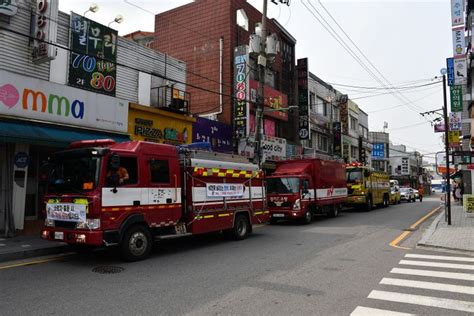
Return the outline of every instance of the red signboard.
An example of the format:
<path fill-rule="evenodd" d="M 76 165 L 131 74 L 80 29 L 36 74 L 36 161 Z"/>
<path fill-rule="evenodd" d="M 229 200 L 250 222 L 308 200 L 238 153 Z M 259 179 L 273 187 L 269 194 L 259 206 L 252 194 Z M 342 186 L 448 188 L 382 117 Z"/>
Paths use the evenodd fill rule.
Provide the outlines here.
<path fill-rule="evenodd" d="M 267 116 L 276 118 L 280 120 L 288 121 L 288 96 L 270 87 L 265 85 L 264 88 L 264 115 Z M 251 101 L 256 102 L 257 91 L 258 87 L 258 82 L 250 79 L 249 81 Z M 283 108 L 286 110 L 279 111 L 277 110 Z"/>

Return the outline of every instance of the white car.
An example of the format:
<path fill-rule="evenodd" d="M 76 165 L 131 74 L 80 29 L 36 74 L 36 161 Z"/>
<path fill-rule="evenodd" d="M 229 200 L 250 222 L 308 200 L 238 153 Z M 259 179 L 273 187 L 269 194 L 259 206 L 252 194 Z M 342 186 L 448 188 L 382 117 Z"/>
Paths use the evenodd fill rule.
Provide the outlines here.
<path fill-rule="evenodd" d="M 410 188 L 400 188 L 400 200 L 403 201 L 411 202 L 415 202 L 416 200 L 414 189 Z"/>

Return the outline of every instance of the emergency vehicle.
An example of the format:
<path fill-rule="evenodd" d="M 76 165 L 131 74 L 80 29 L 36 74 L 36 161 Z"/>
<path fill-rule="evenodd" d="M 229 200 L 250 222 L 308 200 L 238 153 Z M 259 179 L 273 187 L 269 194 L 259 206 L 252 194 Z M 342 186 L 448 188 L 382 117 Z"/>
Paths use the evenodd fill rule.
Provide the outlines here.
<path fill-rule="evenodd" d="M 93 140 L 72 143 L 70 149 L 58 152 L 54 156 L 49 174 L 49 188 L 45 198 L 46 214 L 45 227 L 42 231 L 42 239 L 65 242 L 71 245 L 84 245 L 96 247 L 109 246 L 118 246 L 124 259 L 134 261 L 146 258 L 152 249 L 153 241 L 218 231 L 222 231 L 238 240 L 246 238 L 252 230 L 252 225 L 268 222 L 269 212 L 264 210 L 263 175 L 256 165 L 249 163 L 247 159 L 233 155 L 183 149 L 170 145 L 136 141 L 116 143 L 112 140 Z M 128 179 L 122 182 L 114 171 L 125 168 L 121 173 L 128 173 Z"/>
<path fill-rule="evenodd" d="M 274 172 L 266 178 L 266 191 L 267 203 L 271 216 L 271 223 L 274 223 L 281 219 L 298 219 L 307 224 L 312 221 L 313 215 L 318 214 L 326 214 L 331 217 L 338 216 L 347 197 L 347 192 L 345 170 L 345 166 L 342 162 L 315 158 L 309 158 L 305 159 L 299 159 L 282 161 L 278 161 Z"/>
<path fill-rule="evenodd" d="M 375 205 L 383 207 L 388 207 L 390 203 L 390 184 L 389 176 L 386 172 L 375 171 L 372 169 L 359 163 L 353 163 L 346 166 L 348 196 L 347 205 L 359 208 L 360 207 L 364 208 L 367 211 L 371 211 Z"/>

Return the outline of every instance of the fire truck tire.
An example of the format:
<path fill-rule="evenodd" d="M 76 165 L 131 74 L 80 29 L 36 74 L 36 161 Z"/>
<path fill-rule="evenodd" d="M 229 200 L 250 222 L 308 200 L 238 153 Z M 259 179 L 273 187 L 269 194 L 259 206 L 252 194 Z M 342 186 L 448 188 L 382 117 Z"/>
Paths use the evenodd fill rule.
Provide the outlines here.
<path fill-rule="evenodd" d="M 245 214 L 238 214 L 235 219 L 234 224 L 234 226 L 231 231 L 231 235 L 234 240 L 242 240 L 246 238 L 250 232 L 251 229 L 250 224 L 248 218 Z"/>
<path fill-rule="evenodd" d="M 312 214 L 311 210 L 308 209 L 304 215 L 303 220 L 303 224 L 305 224 L 306 225 L 311 223 L 312 221 Z"/>
<path fill-rule="evenodd" d="M 327 215 L 329 216 L 327 217 L 333 218 L 337 217 L 339 215 L 341 208 L 341 206 L 339 205 L 332 205 L 330 208 L 330 210 Z"/>
<path fill-rule="evenodd" d="M 149 231 L 145 226 L 141 225 L 133 225 L 126 231 L 122 240 L 120 247 L 120 252 L 123 259 L 127 261 L 137 261 L 145 259 L 149 255 L 152 248 L 152 237 Z"/>
<path fill-rule="evenodd" d="M 278 223 L 278 219 L 274 218 L 270 218 L 270 222 L 269 220 L 270 225 L 274 225 Z"/>

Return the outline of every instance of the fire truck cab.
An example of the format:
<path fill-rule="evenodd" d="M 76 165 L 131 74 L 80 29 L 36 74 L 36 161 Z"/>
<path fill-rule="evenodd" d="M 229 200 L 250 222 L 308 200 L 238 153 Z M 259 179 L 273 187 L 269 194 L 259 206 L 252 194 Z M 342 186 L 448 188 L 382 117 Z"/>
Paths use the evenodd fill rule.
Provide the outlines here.
<path fill-rule="evenodd" d="M 252 231 L 252 224 L 267 222 L 269 214 L 264 211 L 264 196 L 262 182 L 262 175 L 257 166 L 238 156 L 185 149 L 181 151 L 176 146 L 137 141 L 117 143 L 111 140 L 95 140 L 72 143 L 69 149 L 56 153 L 50 167 L 48 192 L 45 198 L 45 227 L 42 232 L 43 239 L 67 242 L 71 245 L 84 245 L 96 247 L 109 246 L 118 246 L 124 259 L 131 261 L 143 259 L 148 256 L 155 240 L 165 239 L 217 231 L 223 231 L 237 239 L 244 239 Z"/>

